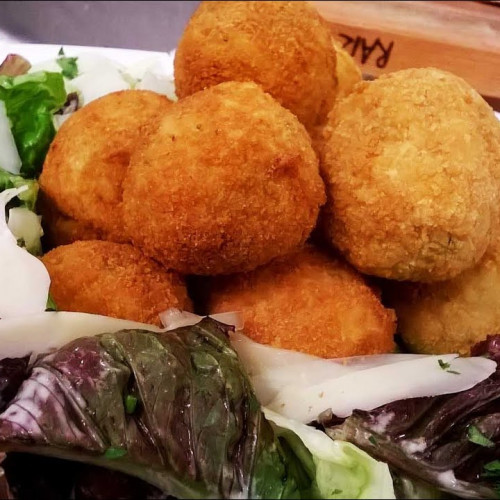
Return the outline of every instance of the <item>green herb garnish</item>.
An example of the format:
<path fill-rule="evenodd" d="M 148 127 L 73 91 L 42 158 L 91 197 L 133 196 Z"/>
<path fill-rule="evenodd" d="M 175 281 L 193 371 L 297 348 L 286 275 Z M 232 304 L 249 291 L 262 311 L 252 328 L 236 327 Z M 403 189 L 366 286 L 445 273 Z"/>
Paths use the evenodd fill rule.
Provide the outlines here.
<path fill-rule="evenodd" d="M 450 368 L 450 364 L 446 362 L 445 363 L 442 359 L 438 359 L 438 363 L 441 369 L 445 371 L 449 369 Z"/>
<path fill-rule="evenodd" d="M 136 409 L 138 401 L 136 397 L 130 394 L 126 396 L 125 401 L 125 407 L 126 413 L 130 415 L 134 413 Z"/>
<path fill-rule="evenodd" d="M 468 440 L 473 443 L 483 447 L 492 448 L 496 444 L 487 437 L 475 426 L 471 425 L 468 429 L 467 434 Z"/>
<path fill-rule="evenodd" d="M 500 460 L 495 460 L 493 461 L 485 464 L 483 468 L 486 472 L 480 475 L 483 477 L 496 478 L 500 477 Z"/>
<path fill-rule="evenodd" d="M 488 463 L 484 465 L 484 469 L 487 471 L 491 472 L 492 471 L 496 471 L 500 472 L 500 460 L 495 460 L 493 461 Z"/>
<path fill-rule="evenodd" d="M 441 369 L 447 372 L 447 373 L 459 375 L 460 373 L 460 372 L 453 370 L 450 369 L 451 366 L 450 363 L 445 362 L 441 359 L 438 359 L 438 363 Z"/>
<path fill-rule="evenodd" d="M 61 72 L 64 77 L 70 79 L 74 79 L 78 75 L 77 58 L 75 57 L 63 57 L 56 60 L 57 64 L 61 67 L 62 71 Z"/>
<path fill-rule="evenodd" d="M 373 435 L 369 437 L 368 440 L 373 446 L 376 446 L 377 444 L 377 442 L 374 436 Z"/>
<path fill-rule="evenodd" d="M 63 76 L 69 79 L 73 79 L 78 75 L 77 58 L 75 57 L 67 57 L 65 56 L 63 48 L 61 47 L 58 53 L 59 57 L 56 60 L 57 64 L 61 67 Z"/>
<path fill-rule="evenodd" d="M 117 459 L 123 457 L 127 452 L 125 449 L 116 447 L 109 447 L 104 454 L 104 457 L 108 459 Z"/>
<path fill-rule="evenodd" d="M 57 311 L 57 306 L 54 300 L 50 294 L 50 292 L 47 299 L 46 310 L 47 311 Z"/>

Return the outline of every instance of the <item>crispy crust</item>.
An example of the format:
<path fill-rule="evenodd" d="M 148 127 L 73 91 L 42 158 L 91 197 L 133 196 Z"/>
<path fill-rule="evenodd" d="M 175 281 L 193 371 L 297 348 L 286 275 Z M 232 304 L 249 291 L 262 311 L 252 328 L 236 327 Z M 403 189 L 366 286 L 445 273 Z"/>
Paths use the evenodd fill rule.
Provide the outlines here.
<path fill-rule="evenodd" d="M 210 312 L 242 311 L 245 323 L 244 333 L 257 342 L 329 358 L 390 352 L 394 349 L 395 316 L 393 311 L 383 307 L 377 295 L 366 283 L 362 276 L 341 260 L 309 247 L 303 250 L 279 259 L 250 273 L 217 278 L 213 281 L 208 302 Z"/>
<path fill-rule="evenodd" d="M 44 233 L 43 240 L 43 244 L 45 251 L 62 245 L 66 245 L 81 240 L 97 240 L 110 239 L 103 232 L 96 229 L 89 224 L 71 218 L 62 214 L 48 198 L 44 192 L 40 191 L 37 202 L 37 211 L 42 217 L 42 226 Z"/>
<path fill-rule="evenodd" d="M 332 41 L 336 54 L 336 73 L 338 85 L 336 95 L 336 99 L 342 98 L 349 94 L 353 89 L 356 83 L 362 80 L 362 74 L 360 69 L 353 58 L 342 46 L 338 41 L 334 40 Z"/>
<path fill-rule="evenodd" d="M 176 91 L 180 98 L 225 81 L 254 81 L 259 84 L 285 107 L 293 112 L 309 130 L 316 125 L 325 121 L 334 99 L 336 90 L 335 53 L 331 41 L 330 29 L 314 9 L 306 2 L 223 2 L 202 2 L 190 20 L 178 45 L 175 60 Z"/>
<path fill-rule="evenodd" d="M 109 94 L 90 103 L 70 117 L 61 127 L 52 143 L 46 158 L 40 180 L 41 189 L 63 215 L 71 219 L 82 222 L 108 234 L 112 240 L 124 241 L 121 207 L 123 178 L 128 167 L 130 156 L 143 140 L 169 106 L 170 101 L 165 97 L 150 91 L 128 90 Z"/>
<path fill-rule="evenodd" d="M 500 246 L 487 252 L 481 261 L 473 268 L 448 281 L 428 284 L 395 283 L 387 284 L 389 301 L 396 310 L 398 319 L 398 328 L 405 342 L 412 351 L 431 354 L 456 353 L 467 356 L 474 344 L 485 339 L 487 335 L 500 333 L 500 309 L 498 305 L 498 299 L 500 295 Z"/>
<path fill-rule="evenodd" d="M 324 186 L 319 173 L 318 162 L 305 129 L 294 116 L 253 83 L 226 82 L 184 99 L 170 107 L 148 144 L 133 157 L 124 184 L 124 217 L 127 230 L 134 244 L 166 266 L 183 273 L 207 275 L 250 270 L 304 243 L 315 224 L 320 206 L 325 200 Z"/>
<path fill-rule="evenodd" d="M 428 68 L 406 70 L 386 75 L 375 81 L 358 83 L 351 94 L 337 103 L 331 114 L 322 168 L 329 200 L 322 216 L 327 235 L 353 265 L 365 273 L 398 280 L 437 281 L 452 278 L 479 261 L 489 244 L 498 219 L 499 124 L 486 102 L 464 80 L 443 71 Z"/>
<path fill-rule="evenodd" d="M 105 241 L 80 241 L 69 245 L 59 247 L 42 256 L 42 260 L 49 272 L 51 279 L 50 292 L 60 310 L 83 312 L 98 314 L 147 323 L 161 325 L 157 314 L 170 307 L 175 307 L 186 310 L 192 310 L 192 305 L 187 293 L 183 280 L 175 273 L 167 271 L 158 264 L 147 258 L 131 245 L 114 243 Z"/>

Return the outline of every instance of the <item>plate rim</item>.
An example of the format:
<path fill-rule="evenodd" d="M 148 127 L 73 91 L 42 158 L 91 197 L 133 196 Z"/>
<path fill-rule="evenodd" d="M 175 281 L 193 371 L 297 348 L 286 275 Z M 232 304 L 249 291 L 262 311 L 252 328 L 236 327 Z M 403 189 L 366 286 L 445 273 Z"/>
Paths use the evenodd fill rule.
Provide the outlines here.
<path fill-rule="evenodd" d="M 173 59 L 173 51 L 165 51 L 165 52 L 136 49 L 116 48 L 112 47 L 58 44 L 18 43 L 4 42 L 0 44 L 0 62 L 9 54 L 16 53 L 26 58 L 33 64 L 38 64 L 55 58 L 60 48 L 64 48 L 65 55 L 73 57 L 85 52 L 103 55 L 121 64 L 129 65 L 153 57 L 164 59 L 169 61 Z"/>

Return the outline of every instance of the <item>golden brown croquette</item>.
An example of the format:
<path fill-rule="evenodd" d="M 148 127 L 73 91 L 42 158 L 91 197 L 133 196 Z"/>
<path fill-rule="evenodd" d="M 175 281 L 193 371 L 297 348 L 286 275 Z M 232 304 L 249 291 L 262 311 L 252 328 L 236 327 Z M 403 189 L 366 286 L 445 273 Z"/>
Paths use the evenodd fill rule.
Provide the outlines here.
<path fill-rule="evenodd" d="M 394 348 L 395 316 L 393 311 L 384 308 L 375 292 L 367 284 L 362 276 L 340 259 L 309 247 L 274 261 L 252 272 L 215 278 L 210 288 L 208 307 L 210 313 L 241 311 L 244 319 L 244 333 L 255 341 L 276 347 L 295 350 L 328 358 L 332 358 L 392 352 Z"/>
<path fill-rule="evenodd" d="M 133 156 L 124 184 L 123 208 L 126 230 L 134 244 L 167 267 L 185 274 L 212 275 L 250 270 L 292 250 L 304 243 L 315 225 L 320 205 L 325 202 L 324 186 L 319 173 L 318 161 L 306 131 L 294 115 L 284 108 L 254 83 L 226 82 L 197 93 L 174 104 L 165 113 L 156 132 L 142 150 Z"/>
<path fill-rule="evenodd" d="M 122 190 L 122 183 L 132 153 L 169 106 L 170 102 L 165 96 L 149 91 L 127 90 L 112 93 L 91 102 L 76 112 L 63 123 L 49 149 L 40 178 L 41 189 L 62 215 L 91 226 L 107 234 L 110 239 L 118 241 L 126 241 L 123 231 L 123 221 L 121 212 Z"/>
<path fill-rule="evenodd" d="M 160 325 L 158 314 L 164 310 L 173 307 L 185 310 L 193 310 L 183 280 L 175 273 L 167 271 L 155 262 L 145 257 L 141 252 L 130 245 L 103 241 L 80 241 L 72 244 L 58 247 L 43 256 L 42 260 L 48 270 L 51 280 L 50 292 L 59 310 L 93 313 L 146 323 Z"/>
<path fill-rule="evenodd" d="M 328 202 L 322 217 L 328 238 L 356 268 L 365 273 L 392 279 L 429 282 L 449 279 L 478 263 L 490 243 L 492 231 L 498 220 L 498 156 L 492 145 L 492 137 L 499 134 L 500 126 L 486 102 L 463 80 L 449 73 L 431 68 L 405 70 L 385 75 L 374 81 L 357 83 L 351 94 L 338 102 L 331 113 L 323 159 L 322 172 L 327 185 Z"/>
<path fill-rule="evenodd" d="M 280 103 L 295 114 L 308 130 L 326 121 L 327 114 L 333 103 L 336 90 L 335 51 L 332 45 L 330 29 L 313 7 L 306 2 L 240 1 L 229 2 L 219 1 L 202 3 L 190 20 L 178 45 L 175 58 L 175 78 L 177 95 L 182 98 L 201 90 L 225 81 L 253 81 L 259 84 Z"/>
<path fill-rule="evenodd" d="M 463 355 L 469 355 L 472 346 L 485 339 L 487 335 L 500 333 L 500 309 L 499 305 L 500 287 L 500 246 L 498 244 L 487 250 L 485 255 L 477 265 L 454 278 L 445 282 L 423 284 L 411 283 L 386 283 L 388 299 L 396 311 L 398 319 L 398 328 L 406 345 L 414 352 L 427 354 L 456 353 Z"/>

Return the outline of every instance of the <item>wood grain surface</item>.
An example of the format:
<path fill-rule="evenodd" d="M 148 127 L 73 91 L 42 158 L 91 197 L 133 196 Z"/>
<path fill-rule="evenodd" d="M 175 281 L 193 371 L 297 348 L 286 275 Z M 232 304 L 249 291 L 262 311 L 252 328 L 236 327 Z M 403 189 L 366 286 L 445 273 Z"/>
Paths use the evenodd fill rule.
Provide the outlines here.
<path fill-rule="evenodd" d="M 405 68 L 433 66 L 450 71 L 462 77 L 480 92 L 496 109 L 500 109 L 500 7 L 489 2 L 455 1 L 393 1 L 389 2 L 371 1 L 313 1 L 312 3 L 331 26 L 333 34 L 361 66 L 363 73 L 373 76 Z"/>

